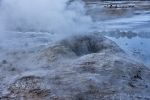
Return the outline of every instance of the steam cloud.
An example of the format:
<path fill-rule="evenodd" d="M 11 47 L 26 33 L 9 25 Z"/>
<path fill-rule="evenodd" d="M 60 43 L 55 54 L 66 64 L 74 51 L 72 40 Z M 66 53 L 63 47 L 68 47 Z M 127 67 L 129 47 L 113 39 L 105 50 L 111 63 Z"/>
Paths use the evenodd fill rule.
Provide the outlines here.
<path fill-rule="evenodd" d="M 66 35 L 77 33 L 87 32 L 88 30 L 91 26 L 92 22 L 90 17 L 85 15 L 84 3 L 83 2 L 78 0 L 71 2 L 67 0 L 2 0 L 0 3 L 0 30 L 15 31 L 30 31 L 39 32 L 44 31 L 57 34 L 68 34 Z"/>

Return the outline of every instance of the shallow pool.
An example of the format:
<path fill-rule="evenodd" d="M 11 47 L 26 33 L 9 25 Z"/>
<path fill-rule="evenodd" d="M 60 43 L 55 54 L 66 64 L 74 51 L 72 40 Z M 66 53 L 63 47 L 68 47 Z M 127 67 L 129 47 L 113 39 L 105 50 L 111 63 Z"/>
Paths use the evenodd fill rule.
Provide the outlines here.
<path fill-rule="evenodd" d="M 95 22 L 95 27 L 94 27 L 96 32 L 100 32 L 101 33 L 110 39 L 114 41 L 125 51 L 131 56 L 136 59 L 137 59 L 147 65 L 150 66 L 150 2 L 146 1 L 147 2 L 142 1 L 144 2 L 100 2 L 88 3 L 88 7 L 87 5 L 88 10 L 88 14 L 92 17 L 94 22 Z M 123 5 L 126 6 L 130 5 L 134 5 L 134 7 L 132 8 L 106 8 L 105 5 L 109 4 L 113 3 L 114 3 L 118 5 L 119 6 Z"/>

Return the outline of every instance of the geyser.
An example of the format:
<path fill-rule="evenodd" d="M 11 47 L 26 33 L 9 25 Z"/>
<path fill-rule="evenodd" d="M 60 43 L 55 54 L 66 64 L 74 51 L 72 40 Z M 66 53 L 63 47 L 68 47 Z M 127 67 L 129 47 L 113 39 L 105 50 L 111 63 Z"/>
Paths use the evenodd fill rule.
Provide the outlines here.
<path fill-rule="evenodd" d="M 81 1 L 80 0 L 69 2 L 69 0 L 23 0 L 3 0 L 1 1 L 0 12 L 0 25 L 2 28 L 3 26 L 5 30 L 14 31 L 19 31 L 24 32 L 28 31 L 41 32 L 48 32 L 58 34 L 68 34 L 66 35 L 77 33 L 83 33 L 88 31 L 88 30 L 91 26 L 92 22 L 90 17 L 85 15 L 84 3 Z"/>
<path fill-rule="evenodd" d="M 115 53 L 118 52 L 123 52 L 123 50 L 118 47 L 115 43 L 100 35 L 93 34 L 89 35 L 89 34 L 87 35 L 81 35 L 75 36 L 71 38 L 62 40 L 60 44 L 61 44 L 66 47 L 68 48 L 78 56 L 82 56 L 87 54 L 96 53 L 102 52 L 105 51 L 110 51 Z"/>

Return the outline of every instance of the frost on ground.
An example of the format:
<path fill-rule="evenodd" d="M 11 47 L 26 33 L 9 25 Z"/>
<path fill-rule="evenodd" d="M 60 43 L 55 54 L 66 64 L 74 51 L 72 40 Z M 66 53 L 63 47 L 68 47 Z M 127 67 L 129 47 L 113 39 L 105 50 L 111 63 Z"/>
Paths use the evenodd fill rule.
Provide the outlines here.
<path fill-rule="evenodd" d="M 14 60 L 5 59 L 7 60 L 1 60 L 0 67 L 0 99 L 3 100 L 134 100 L 150 100 L 150 70 L 142 64 L 139 63 L 127 57 L 123 50 L 118 47 L 115 43 L 108 39 L 100 35 L 94 34 L 89 35 L 80 35 L 71 37 L 52 43 L 50 43 L 48 47 L 41 48 L 40 50 L 34 52 L 26 53 L 21 52 L 15 53 L 10 53 L 6 56 Z"/>

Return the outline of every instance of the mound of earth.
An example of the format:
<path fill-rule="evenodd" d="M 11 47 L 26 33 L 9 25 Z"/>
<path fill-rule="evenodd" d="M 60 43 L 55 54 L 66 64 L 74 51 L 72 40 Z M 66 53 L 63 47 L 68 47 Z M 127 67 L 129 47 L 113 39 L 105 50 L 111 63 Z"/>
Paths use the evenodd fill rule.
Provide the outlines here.
<path fill-rule="evenodd" d="M 150 70 L 142 64 L 135 61 L 127 57 L 123 50 L 118 47 L 114 42 L 100 35 L 88 35 L 76 36 L 52 43 L 49 47 L 33 53 L 23 60 L 29 64 L 24 65 L 23 63 L 21 67 L 16 67 L 12 65 L 15 70 L 5 70 L 7 76 L 8 71 L 13 75 L 8 77 L 0 76 L 1 83 L 0 84 L 0 100 L 150 100 Z M 3 61 L 0 66 L 0 70 L 3 71 L 5 66 L 9 66 L 6 61 Z M 28 69 L 25 70 L 24 66 L 27 66 Z M 30 57 L 30 61 L 26 60 Z M 18 62 L 21 60 L 15 60 Z M 11 66 L 6 68 L 12 68 Z M 34 66 L 34 68 L 31 67 Z"/>

